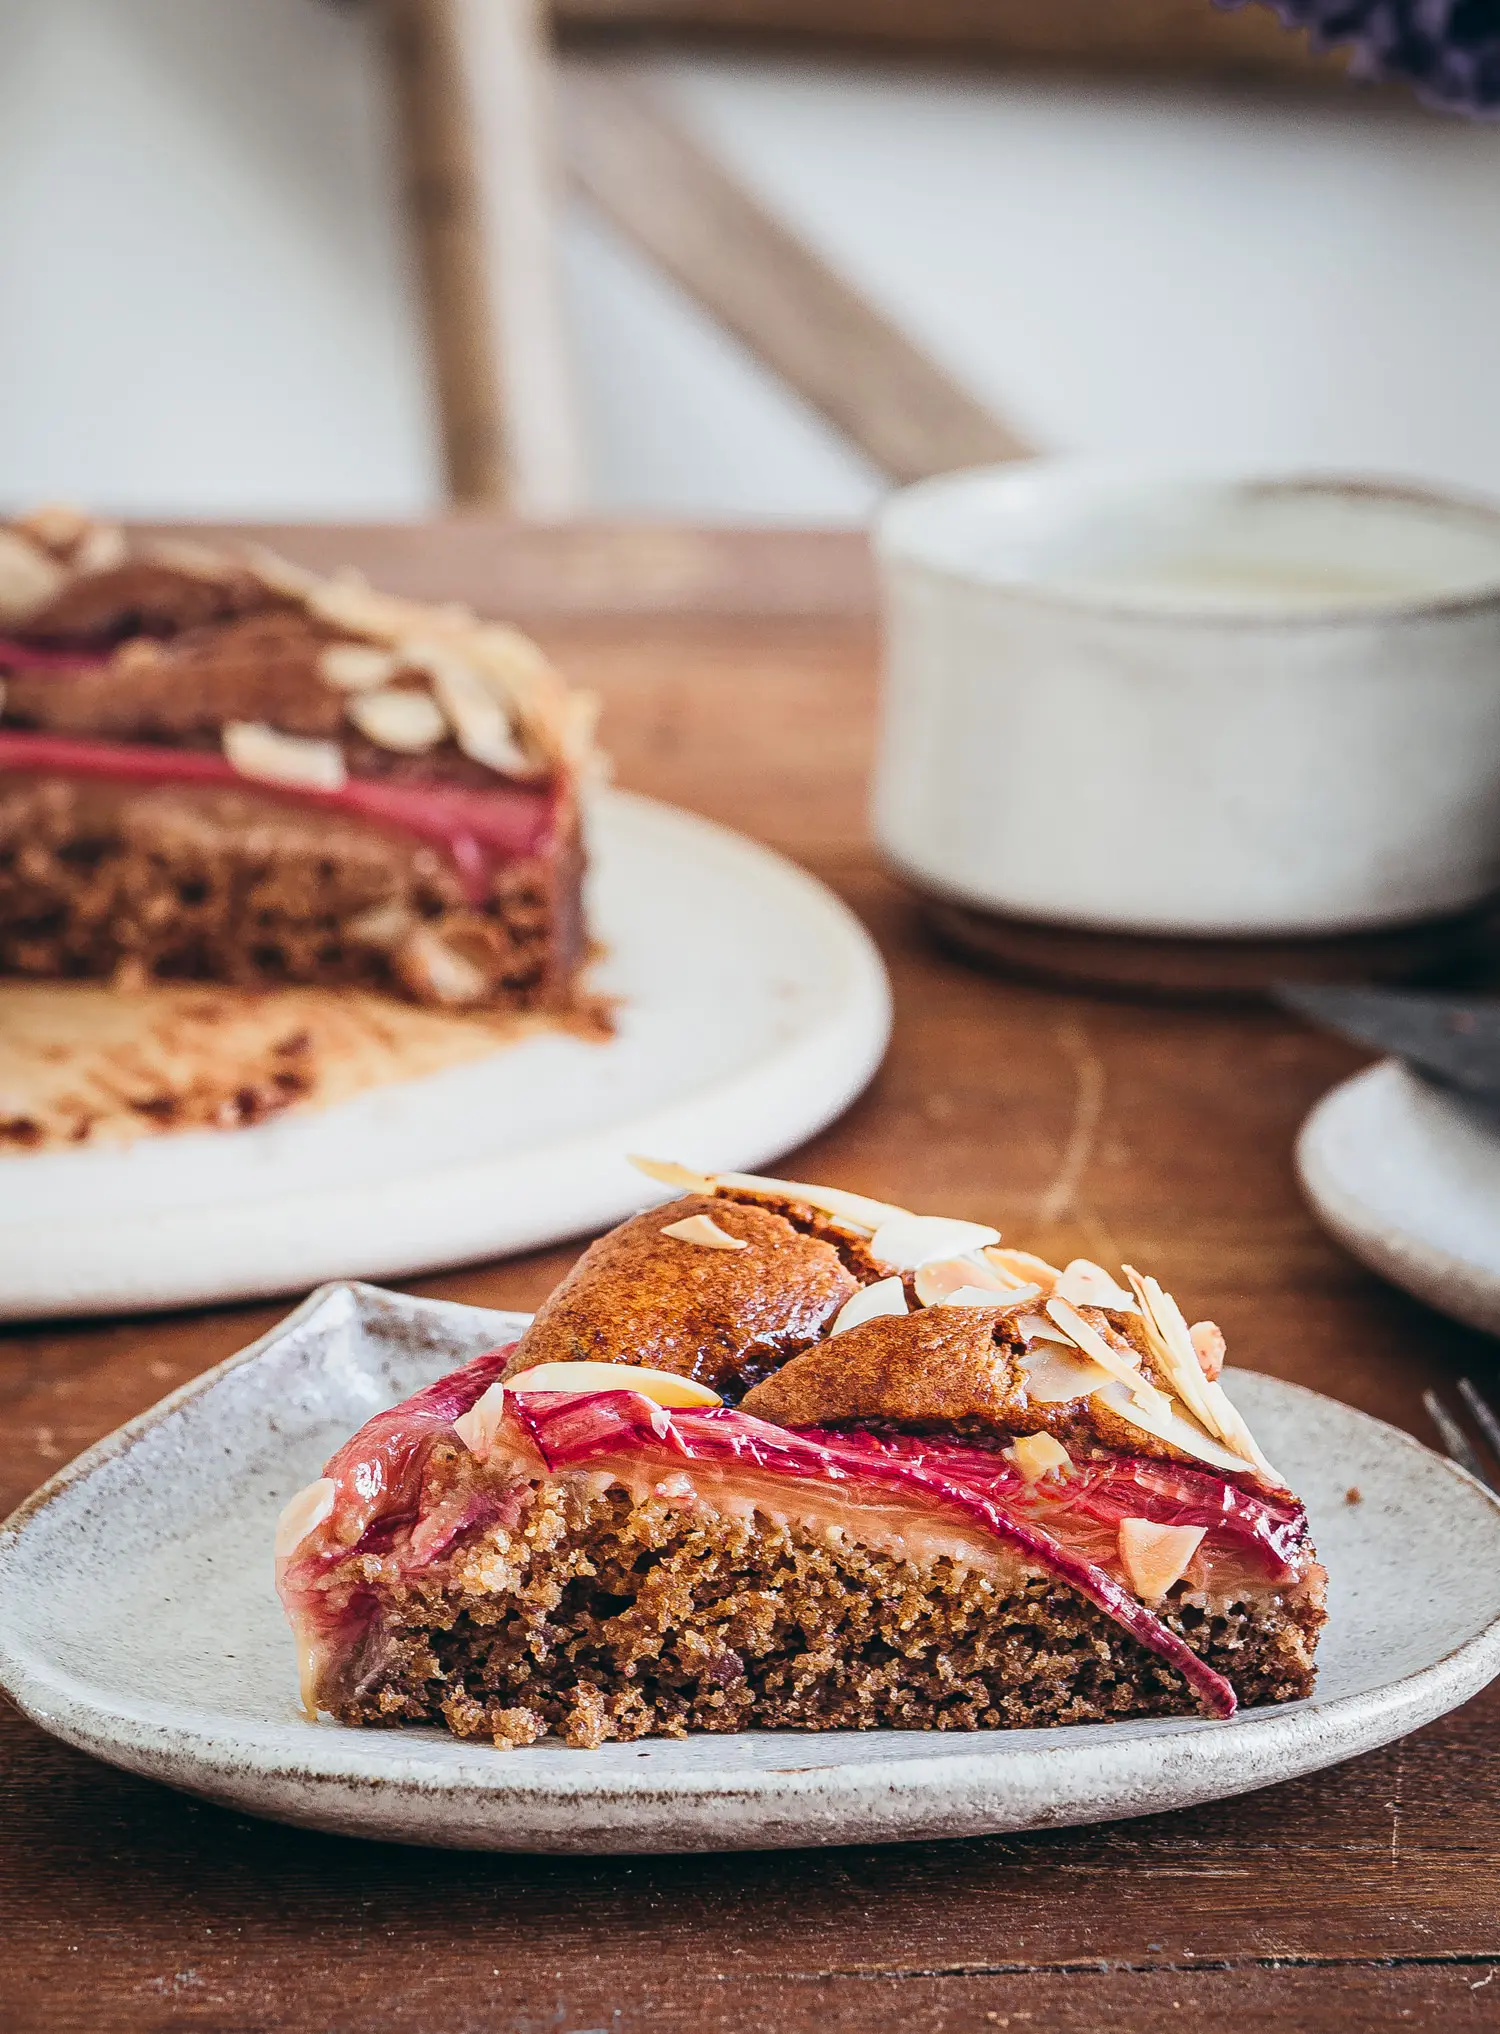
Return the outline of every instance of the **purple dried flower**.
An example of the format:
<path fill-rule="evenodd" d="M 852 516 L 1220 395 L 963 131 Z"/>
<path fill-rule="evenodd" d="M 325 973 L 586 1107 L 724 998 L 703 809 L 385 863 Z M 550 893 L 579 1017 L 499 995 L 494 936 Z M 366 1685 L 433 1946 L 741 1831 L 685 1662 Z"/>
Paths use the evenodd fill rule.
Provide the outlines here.
<path fill-rule="evenodd" d="M 1426 103 L 1443 109 L 1491 116 L 1500 115 L 1500 0 L 1261 0 L 1270 5 L 1288 27 L 1309 29 L 1314 48 L 1325 49 L 1352 43 L 1354 72 L 1367 78 L 1408 80 Z M 1240 7 L 1247 0 L 1215 0 L 1220 7 Z"/>

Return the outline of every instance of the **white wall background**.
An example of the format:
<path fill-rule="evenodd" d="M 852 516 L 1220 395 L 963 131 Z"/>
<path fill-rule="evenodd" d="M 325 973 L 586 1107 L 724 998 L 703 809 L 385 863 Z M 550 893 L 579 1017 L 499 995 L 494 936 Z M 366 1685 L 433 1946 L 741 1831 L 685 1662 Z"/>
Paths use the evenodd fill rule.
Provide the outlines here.
<path fill-rule="evenodd" d="M 1045 445 L 1386 469 L 1500 490 L 1500 403 L 1493 398 L 1500 315 L 1500 131 L 1374 107 L 771 62 L 675 57 L 658 68 L 681 111 L 764 196 L 958 374 Z M 0 504 L 61 495 L 121 511 L 377 515 L 426 513 L 442 494 L 418 315 L 395 199 L 386 90 L 370 15 L 309 0 L 0 0 Z M 720 518 L 859 519 L 880 492 L 879 476 L 596 220 L 569 216 L 563 250 L 597 509 Z"/>

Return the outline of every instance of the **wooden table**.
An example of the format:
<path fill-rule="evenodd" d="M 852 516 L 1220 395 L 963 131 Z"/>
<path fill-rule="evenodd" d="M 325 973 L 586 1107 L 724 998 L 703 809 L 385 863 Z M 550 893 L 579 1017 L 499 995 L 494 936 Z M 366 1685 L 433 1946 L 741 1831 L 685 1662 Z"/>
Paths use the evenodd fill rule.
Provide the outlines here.
<path fill-rule="evenodd" d="M 1500 1701 L 1496 1690 L 1402 1743 L 1317 1777 L 1216 1806 L 1104 1827 L 905 1847 L 667 1859 L 534 1860 L 385 1848 L 255 1823 L 92 1763 L 6 1713 L 0 1719 L 0 2026 L 12 2029 L 598 2030 L 621 2034 L 874 2029 L 1302 2029 L 1500 2027 Z M 841 1122 L 787 1161 L 793 1173 L 987 1221 L 1048 1254 L 1148 1262 L 1197 1314 L 1219 1318 L 1238 1361 L 1310 1384 L 1426 1435 L 1420 1390 L 1465 1368 L 1495 1378 L 1492 1347 L 1379 1285 L 1323 1238 L 1297 1196 L 1289 1150 L 1298 1121 L 1357 1055 L 1266 1010 L 1198 1011 L 1091 999 L 987 977 L 936 951 L 866 845 L 863 808 L 875 654 L 866 560 L 853 539 L 502 531 L 473 523 L 445 533 L 317 533 L 283 540 L 306 557 L 361 556 L 392 584 L 527 611 L 558 658 L 606 698 L 605 732 L 622 782 L 740 827 L 805 863 L 852 904 L 882 943 L 896 987 L 896 1039 L 878 1080 Z M 0 1337 L 4 1509 L 86 1444 L 263 1330 L 283 1309 L 267 1305 L 13 1332 Z M 413 1282 L 413 1290 L 494 1305 L 533 1305 L 571 1260 L 565 1249 Z"/>

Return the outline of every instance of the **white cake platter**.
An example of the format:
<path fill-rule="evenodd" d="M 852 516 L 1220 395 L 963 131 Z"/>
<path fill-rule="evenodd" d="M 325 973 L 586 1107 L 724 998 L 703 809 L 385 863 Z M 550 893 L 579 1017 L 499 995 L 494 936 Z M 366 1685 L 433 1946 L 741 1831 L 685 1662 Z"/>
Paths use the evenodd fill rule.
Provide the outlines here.
<path fill-rule="evenodd" d="M 868 933 L 829 890 L 776 854 L 722 827 L 643 797 L 612 791 L 599 799 L 591 825 L 591 919 L 608 952 L 593 985 L 620 1000 L 617 1037 L 604 1045 L 563 1034 L 535 1035 L 474 1062 L 250 1128 L 166 1134 L 114 1149 L 32 1153 L 0 1161 L 0 1319 L 55 1317 L 177 1306 L 296 1291 L 332 1277 L 401 1276 L 531 1248 L 607 1226 L 661 1195 L 626 1162 L 638 1150 L 717 1170 L 756 1169 L 835 1118 L 866 1085 L 883 1055 L 891 1024 L 888 980 Z"/>
<path fill-rule="evenodd" d="M 345 1285 L 320 1292 L 258 1344 L 169 1398 L 63 1470 L 0 1530 L 0 1685 L 42 1728 L 105 1761 L 241 1811 L 345 1835 L 473 1849 L 586 1853 L 724 1850 L 962 1837 L 1155 1813 L 1293 1779 L 1388 1742 L 1464 1702 L 1500 1670 L 1500 1499 L 1409 1436 L 1328 1398 L 1271 1377 L 1231 1371 L 1231 1392 L 1303 1500 L 1330 1586 L 1314 1696 L 1285 1706 L 1246 1709 L 1230 1720 L 1170 1719 L 1012 1731 L 745 1732 L 569 1748 L 554 1740 L 506 1752 L 429 1728 L 367 1730 L 305 1720 L 298 1705 L 295 1648 L 272 1586 L 272 1545 L 279 1508 L 370 1415 L 522 1329 L 527 1318 Z"/>

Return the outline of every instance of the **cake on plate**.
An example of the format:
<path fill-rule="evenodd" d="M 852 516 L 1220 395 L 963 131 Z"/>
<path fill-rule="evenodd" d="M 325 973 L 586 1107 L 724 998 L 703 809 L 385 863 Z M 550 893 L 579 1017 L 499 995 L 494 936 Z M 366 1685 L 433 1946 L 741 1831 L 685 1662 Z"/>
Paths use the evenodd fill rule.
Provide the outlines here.
<path fill-rule="evenodd" d="M 1058 1269 L 973 1222 L 921 1215 L 845 1192 L 745 1175 L 707 1176 L 651 1165 L 682 1197 L 629 1219 L 588 1249 L 515 1344 L 486 1353 L 364 1426 L 284 1510 L 277 1536 L 277 1583 L 297 1640 L 304 1707 L 350 1724 L 428 1723 L 511 1747 L 552 1734 L 575 1746 L 701 1730 L 1024 1727 L 1178 1715 L 1215 1717 L 1309 1693 L 1326 1586 L 1303 1512 L 1219 1382 L 1224 1339 L 1209 1321 L 1191 1327 L 1155 1279 L 1078 1260 Z"/>
<path fill-rule="evenodd" d="M 128 544 L 119 530 L 55 508 L 0 525 L 0 974 L 47 979 L 192 980 L 266 991 L 287 985 L 360 986 L 437 1008 L 568 1011 L 574 1004 L 585 954 L 578 786 L 592 763 L 592 701 L 568 688 L 526 636 L 455 610 L 383 597 L 354 574 L 322 579 L 254 548 L 235 554 L 177 542 Z"/>

